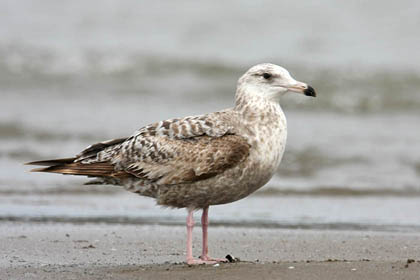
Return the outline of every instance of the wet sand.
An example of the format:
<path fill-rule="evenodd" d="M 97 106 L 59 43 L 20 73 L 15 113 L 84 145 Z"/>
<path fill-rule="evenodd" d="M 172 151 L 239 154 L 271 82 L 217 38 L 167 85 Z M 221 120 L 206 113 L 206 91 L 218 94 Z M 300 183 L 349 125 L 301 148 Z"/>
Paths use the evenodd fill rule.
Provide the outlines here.
<path fill-rule="evenodd" d="M 0 279 L 199 279 L 256 279 L 349 279 L 419 279 L 420 271 L 420 233 L 298 230 L 216 227 L 210 228 L 210 254 L 217 257 L 229 254 L 241 259 L 238 263 L 189 267 L 184 262 L 185 255 L 184 251 L 185 227 L 173 226 L 147 225 L 71 224 L 63 223 L 25 223 L 1 222 L 0 227 Z M 195 235 L 194 255 L 200 254 L 200 230 L 198 226 Z"/>

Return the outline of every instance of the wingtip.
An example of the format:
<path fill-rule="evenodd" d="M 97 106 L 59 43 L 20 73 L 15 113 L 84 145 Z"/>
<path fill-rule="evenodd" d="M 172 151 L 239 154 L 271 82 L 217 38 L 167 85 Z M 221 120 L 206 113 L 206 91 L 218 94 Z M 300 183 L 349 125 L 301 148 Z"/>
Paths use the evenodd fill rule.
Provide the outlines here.
<path fill-rule="evenodd" d="M 44 165 L 42 163 L 45 161 L 32 161 L 30 162 L 25 162 L 24 165 Z"/>
<path fill-rule="evenodd" d="M 44 168 L 34 168 L 30 170 L 28 171 L 30 172 L 42 172 L 46 169 Z"/>
<path fill-rule="evenodd" d="M 77 159 L 74 157 L 70 158 L 67 158 L 53 159 L 37 161 L 27 162 L 23 164 L 25 165 L 34 165 L 47 166 L 60 165 L 72 163 Z"/>

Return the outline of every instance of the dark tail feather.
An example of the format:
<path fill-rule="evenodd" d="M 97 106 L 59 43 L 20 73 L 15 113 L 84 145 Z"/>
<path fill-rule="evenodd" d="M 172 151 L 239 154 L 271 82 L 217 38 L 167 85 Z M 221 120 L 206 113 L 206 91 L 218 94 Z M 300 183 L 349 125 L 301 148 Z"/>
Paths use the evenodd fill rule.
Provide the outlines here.
<path fill-rule="evenodd" d="M 130 177 L 133 176 L 123 171 L 116 171 L 111 163 L 107 162 L 97 162 L 93 163 L 85 164 L 78 162 L 74 162 L 75 158 L 67 158 L 61 159 L 39 161 L 31 162 L 25 164 L 32 165 L 42 165 L 47 167 L 36 168 L 31 170 L 31 172 L 42 172 L 55 173 L 69 175 L 77 175 L 95 177 L 110 177 L 119 178 Z"/>
<path fill-rule="evenodd" d="M 74 157 L 75 158 L 70 158 L 54 159 L 48 160 L 36 161 L 25 163 L 25 165 L 36 165 L 47 166 L 60 165 L 73 163 L 76 158 Z"/>
<path fill-rule="evenodd" d="M 114 166 L 108 163 L 102 162 L 97 163 L 87 164 L 77 163 L 73 163 L 54 165 L 47 167 L 32 169 L 31 172 L 43 172 L 56 173 L 73 175 L 98 176 L 112 176 L 112 173 L 114 173 Z"/>

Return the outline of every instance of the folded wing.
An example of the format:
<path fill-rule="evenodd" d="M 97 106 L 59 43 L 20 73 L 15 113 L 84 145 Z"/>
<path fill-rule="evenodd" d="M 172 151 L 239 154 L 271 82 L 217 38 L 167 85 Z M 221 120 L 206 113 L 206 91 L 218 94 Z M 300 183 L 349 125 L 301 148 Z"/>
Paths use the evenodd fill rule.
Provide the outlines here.
<path fill-rule="evenodd" d="M 153 183 L 159 185 L 166 185 L 193 182 L 206 179 L 222 173 L 226 170 L 237 165 L 248 157 L 250 146 L 244 138 L 235 134 L 231 127 L 223 121 L 223 112 L 208 115 L 163 121 L 143 128 L 137 131 L 132 137 L 112 140 L 92 145 L 73 158 L 41 161 L 28 163 L 38 165 L 47 165 L 48 167 L 35 169 L 32 171 L 99 177 L 105 179 L 109 178 L 121 180 L 128 178 L 137 179 L 145 184 Z"/>

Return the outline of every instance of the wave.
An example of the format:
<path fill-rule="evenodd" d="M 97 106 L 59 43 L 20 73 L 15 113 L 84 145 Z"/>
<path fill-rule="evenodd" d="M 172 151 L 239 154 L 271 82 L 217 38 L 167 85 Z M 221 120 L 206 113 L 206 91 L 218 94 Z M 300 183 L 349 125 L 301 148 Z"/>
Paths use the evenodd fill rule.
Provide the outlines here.
<path fill-rule="evenodd" d="M 257 192 L 256 191 L 256 195 L 263 196 L 320 196 L 329 197 L 334 196 L 347 197 L 361 197 L 365 196 L 384 197 L 420 197 L 420 188 L 404 188 L 400 189 L 382 188 L 364 188 L 366 189 L 358 188 L 334 187 L 314 187 L 314 188 L 299 190 L 301 189 L 288 189 L 284 188 L 280 189 L 271 187 L 272 188 L 265 188 Z"/>
<path fill-rule="evenodd" d="M 0 134 L 2 140 L 9 139 L 31 139 L 39 141 L 68 141 L 74 139 L 79 140 L 83 142 L 90 141 L 97 141 L 101 139 L 100 136 L 93 134 L 77 132 L 72 132 L 64 133 L 56 131 L 37 129 L 32 128 L 25 126 L 20 123 L 16 122 L 0 122 Z M 27 152 L 33 152 L 32 150 Z"/>
<path fill-rule="evenodd" d="M 212 219 L 212 227 L 229 227 L 252 228 L 290 229 L 313 230 L 344 230 L 367 231 L 396 232 L 418 232 L 420 229 L 420 225 L 382 224 L 358 223 L 332 222 L 330 223 L 302 222 L 287 222 L 268 220 L 222 220 Z M 75 216 L 56 216 L 50 215 L 44 216 L 30 215 L 26 216 L 10 215 L 0 215 L 0 221 L 11 222 L 64 223 L 79 224 L 83 224 L 87 223 L 92 224 L 121 224 L 144 225 L 184 226 L 185 226 L 185 220 L 180 218 L 156 216 L 150 217 L 108 216 L 85 216 L 81 217 Z"/>
<path fill-rule="evenodd" d="M 88 50 L 67 54 L 50 49 L 11 45 L 5 46 L 0 46 L 0 88 L 7 89 L 29 89 L 59 86 L 71 89 L 85 87 L 93 88 L 106 87 L 119 90 L 119 92 L 144 92 L 145 86 L 148 82 L 156 80 L 163 84 L 174 79 L 187 79 L 203 90 L 212 91 L 212 98 L 232 98 L 223 93 L 233 90 L 232 80 L 236 80 L 249 65 L 230 64 L 226 62 L 207 59 L 202 60 L 163 56 L 158 54 L 128 52 L 122 53 Z M 358 112 L 363 113 L 401 111 L 417 111 L 420 106 L 420 73 L 392 68 L 374 69 L 361 68 L 356 70 L 352 68 L 336 68 L 328 67 L 309 68 L 304 65 L 286 63 L 287 67 L 291 70 L 294 76 L 310 81 L 319 93 L 316 102 L 302 103 L 301 99 L 297 100 L 292 99 L 285 107 L 300 110 L 324 110 L 339 112 Z"/>
<path fill-rule="evenodd" d="M 321 152 L 317 147 L 309 146 L 299 150 L 293 149 L 289 149 L 284 155 L 281 166 L 276 173 L 282 177 L 309 177 L 314 175 L 323 168 L 328 168 L 340 166 L 348 164 L 365 164 L 369 163 L 369 158 L 357 156 L 343 157 L 339 157 Z"/>
<path fill-rule="evenodd" d="M 366 188 L 334 187 L 321 187 L 323 186 L 304 189 L 280 188 L 270 187 L 266 187 L 256 192 L 254 195 L 259 196 L 303 196 L 326 197 L 416 197 L 416 198 L 420 197 L 420 188 L 411 187 L 398 189 L 384 188 Z M 117 187 L 99 186 L 87 186 L 80 184 L 65 184 L 58 182 L 43 183 L 42 187 L 35 185 L 31 186 L 28 182 L 26 188 L 6 187 L 8 186 L 17 184 L 6 181 L 0 181 L 0 195 L 4 196 L 13 195 L 85 195 L 89 195 L 93 194 L 100 195 L 114 195 L 117 193 L 125 193 L 125 191 Z"/>

